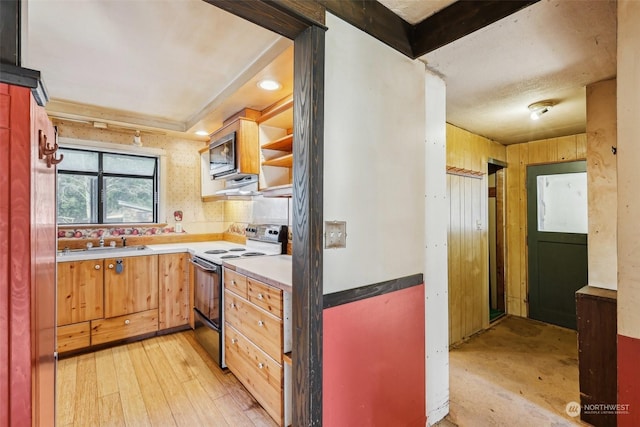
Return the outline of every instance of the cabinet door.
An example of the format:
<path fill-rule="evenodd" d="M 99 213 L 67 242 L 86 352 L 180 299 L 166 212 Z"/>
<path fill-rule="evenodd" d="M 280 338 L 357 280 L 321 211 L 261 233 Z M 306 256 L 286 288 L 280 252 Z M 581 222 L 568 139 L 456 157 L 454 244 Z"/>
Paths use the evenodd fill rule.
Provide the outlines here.
<path fill-rule="evenodd" d="M 143 256 L 120 258 L 108 258 L 104 260 L 104 266 L 105 318 L 123 315 L 158 308 L 158 255 Z"/>
<path fill-rule="evenodd" d="M 188 257 L 188 253 L 175 253 L 158 255 L 159 303 L 159 330 L 185 325 L 189 322 L 189 280 Z"/>
<path fill-rule="evenodd" d="M 96 319 L 103 317 L 103 260 L 82 260 L 84 261 L 64 262 L 58 263 L 57 269 L 58 273 L 57 288 L 57 326 L 61 326 Z"/>

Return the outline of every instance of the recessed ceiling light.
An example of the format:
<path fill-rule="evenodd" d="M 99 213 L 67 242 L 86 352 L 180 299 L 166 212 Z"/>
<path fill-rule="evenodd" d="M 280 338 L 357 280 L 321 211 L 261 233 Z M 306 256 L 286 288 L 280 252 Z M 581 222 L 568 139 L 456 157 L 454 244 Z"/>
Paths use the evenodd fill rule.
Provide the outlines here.
<path fill-rule="evenodd" d="M 196 131 L 195 134 L 202 136 L 207 136 L 210 134 L 207 131 L 203 130 L 198 130 L 200 131 Z"/>
<path fill-rule="evenodd" d="M 282 84 L 274 80 L 267 79 L 261 80 L 257 83 L 257 84 L 259 88 L 270 91 L 274 91 L 279 89 L 282 88 Z"/>

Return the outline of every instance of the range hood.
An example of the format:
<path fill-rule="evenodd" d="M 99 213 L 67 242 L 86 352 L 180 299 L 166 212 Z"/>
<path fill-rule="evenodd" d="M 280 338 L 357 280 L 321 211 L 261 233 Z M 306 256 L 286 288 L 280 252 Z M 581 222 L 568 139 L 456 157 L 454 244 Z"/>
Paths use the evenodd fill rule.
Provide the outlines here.
<path fill-rule="evenodd" d="M 225 181 L 225 188 L 221 190 L 216 191 L 215 195 L 217 200 L 222 200 L 226 199 L 233 200 L 249 200 L 257 196 L 261 196 L 261 194 L 258 190 L 258 176 L 251 174 L 249 175 L 236 175 L 232 178 Z"/>

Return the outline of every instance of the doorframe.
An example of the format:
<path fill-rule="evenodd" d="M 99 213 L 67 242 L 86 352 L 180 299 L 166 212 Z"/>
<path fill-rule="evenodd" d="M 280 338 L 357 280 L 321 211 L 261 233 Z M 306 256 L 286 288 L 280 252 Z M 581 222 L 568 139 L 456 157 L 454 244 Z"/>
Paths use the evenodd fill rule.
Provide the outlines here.
<path fill-rule="evenodd" d="M 211 4 L 283 36 L 294 40 L 294 131 L 297 140 L 294 145 L 293 184 L 293 245 L 295 249 L 292 255 L 292 315 L 293 333 L 292 356 L 292 425 L 303 426 L 322 426 L 322 410 L 323 268 L 323 189 L 324 115 L 325 7 L 315 2 L 252 0 L 241 1 L 231 0 L 204 0 Z"/>
<path fill-rule="evenodd" d="M 507 163 L 493 158 L 488 158 L 488 174 L 492 167 L 495 171 L 496 207 L 496 255 L 497 253 L 496 266 L 497 292 L 499 301 L 505 314 L 507 313 L 507 306 L 506 301 L 507 297 L 506 276 L 506 255 L 505 251 L 506 245 L 506 209 L 505 169 L 508 167 Z M 489 280 L 489 287 L 491 285 Z"/>

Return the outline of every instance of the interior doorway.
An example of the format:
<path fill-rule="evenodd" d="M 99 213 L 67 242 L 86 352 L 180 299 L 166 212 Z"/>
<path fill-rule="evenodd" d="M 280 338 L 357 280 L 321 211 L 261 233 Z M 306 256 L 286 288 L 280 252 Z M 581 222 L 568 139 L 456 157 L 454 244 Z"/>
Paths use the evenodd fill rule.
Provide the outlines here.
<path fill-rule="evenodd" d="M 504 316 L 506 312 L 505 304 L 505 292 L 504 259 L 505 211 L 504 167 L 505 163 L 489 158 L 487 186 L 488 184 L 488 239 L 489 269 L 488 267 L 489 279 L 489 320 L 492 322 Z"/>

